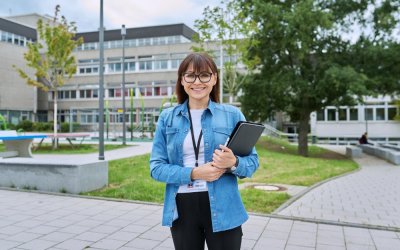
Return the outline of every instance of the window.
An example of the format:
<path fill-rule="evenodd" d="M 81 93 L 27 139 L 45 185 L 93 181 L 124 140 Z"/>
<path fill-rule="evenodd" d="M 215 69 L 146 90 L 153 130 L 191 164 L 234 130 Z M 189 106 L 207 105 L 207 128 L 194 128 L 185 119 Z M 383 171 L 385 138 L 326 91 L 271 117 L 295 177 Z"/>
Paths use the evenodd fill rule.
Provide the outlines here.
<path fill-rule="evenodd" d="M 397 109 L 394 107 L 389 107 L 388 110 L 388 120 L 394 120 L 395 117 L 397 113 Z"/>
<path fill-rule="evenodd" d="M 353 121 L 357 121 L 358 119 L 358 109 L 356 108 L 350 108 L 350 120 Z"/>
<path fill-rule="evenodd" d="M 373 108 L 365 108 L 365 120 L 373 120 Z"/>
<path fill-rule="evenodd" d="M 108 89 L 108 97 L 113 98 L 111 97 L 115 97 L 115 89 Z"/>
<path fill-rule="evenodd" d="M 325 121 L 325 110 L 323 109 L 324 110 L 319 110 L 317 113 L 317 121 Z"/>
<path fill-rule="evenodd" d="M 338 110 L 339 120 L 340 121 L 347 121 L 347 109 L 344 109 L 342 108 Z"/>
<path fill-rule="evenodd" d="M 98 98 L 99 96 L 99 92 L 97 88 L 95 89 L 87 89 L 81 90 L 79 91 L 80 95 L 80 98 Z"/>
<path fill-rule="evenodd" d="M 139 70 L 152 70 L 152 56 L 139 56 Z"/>
<path fill-rule="evenodd" d="M 184 58 L 185 58 L 186 54 L 187 53 L 174 53 L 176 54 L 171 54 L 171 68 L 173 69 L 177 69 Z"/>
<path fill-rule="evenodd" d="M 328 119 L 326 120 L 331 121 L 336 121 L 336 109 L 327 109 L 327 117 Z"/>
<path fill-rule="evenodd" d="M 385 108 L 376 108 L 376 120 L 385 120 Z"/>
<path fill-rule="evenodd" d="M 159 69 L 168 69 L 168 60 L 157 60 L 155 61 L 154 62 L 154 69 L 158 70 Z"/>

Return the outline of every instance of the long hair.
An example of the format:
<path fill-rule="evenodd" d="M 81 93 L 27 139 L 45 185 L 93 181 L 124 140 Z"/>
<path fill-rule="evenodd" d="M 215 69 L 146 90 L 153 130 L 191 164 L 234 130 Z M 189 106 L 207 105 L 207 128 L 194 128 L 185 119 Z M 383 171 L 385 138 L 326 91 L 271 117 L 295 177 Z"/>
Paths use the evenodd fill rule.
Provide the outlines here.
<path fill-rule="evenodd" d="M 176 93 L 179 105 L 188 99 L 188 95 L 185 91 L 182 85 L 182 79 L 183 75 L 191 64 L 195 73 L 199 73 L 203 71 L 209 71 L 209 68 L 217 77 L 216 84 L 214 85 L 210 95 L 211 100 L 215 102 L 219 102 L 219 87 L 220 83 L 218 71 L 216 64 L 213 60 L 208 54 L 204 53 L 191 53 L 183 60 L 179 67 L 178 72 L 178 78 L 176 84 Z"/>

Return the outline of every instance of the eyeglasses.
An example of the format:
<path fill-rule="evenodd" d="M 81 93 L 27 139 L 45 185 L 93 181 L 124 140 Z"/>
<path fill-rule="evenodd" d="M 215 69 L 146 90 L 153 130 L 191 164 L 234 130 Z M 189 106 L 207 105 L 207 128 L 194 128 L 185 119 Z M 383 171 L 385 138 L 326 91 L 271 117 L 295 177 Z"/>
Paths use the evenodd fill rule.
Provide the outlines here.
<path fill-rule="evenodd" d="M 211 79 L 211 75 L 212 77 L 213 73 L 206 72 L 202 72 L 199 74 L 197 74 L 190 72 L 183 74 L 183 79 L 184 77 L 185 82 L 190 83 L 190 84 L 195 82 L 197 77 L 199 79 L 201 83 L 208 83 Z"/>

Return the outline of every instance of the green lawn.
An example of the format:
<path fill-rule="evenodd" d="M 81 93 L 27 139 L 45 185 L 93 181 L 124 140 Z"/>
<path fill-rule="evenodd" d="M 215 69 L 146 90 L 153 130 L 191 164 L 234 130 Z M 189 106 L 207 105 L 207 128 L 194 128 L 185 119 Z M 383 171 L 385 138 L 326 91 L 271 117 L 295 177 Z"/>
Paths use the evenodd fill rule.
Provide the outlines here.
<path fill-rule="evenodd" d="M 52 145 L 50 144 L 42 144 L 39 150 L 32 150 L 33 155 L 34 154 L 80 154 L 93 153 L 98 152 L 98 144 L 87 144 L 75 145 L 73 149 L 70 144 L 59 144 L 59 148 L 55 150 L 52 149 Z M 110 144 L 105 144 L 104 148 L 106 149 L 104 150 L 110 150 L 122 148 L 127 146 Z M 0 143 L 0 152 L 5 151 L 4 143 Z"/>
<path fill-rule="evenodd" d="M 275 183 L 301 185 L 309 186 L 325 179 L 345 173 L 356 169 L 357 165 L 352 161 L 336 153 L 319 148 L 314 146 L 310 147 L 310 157 L 305 158 L 297 155 L 296 151 L 296 147 L 281 141 L 262 138 L 257 145 L 260 161 L 260 166 L 258 170 L 252 178 L 242 180 L 239 182 Z M 109 161 L 109 186 L 100 190 L 88 193 L 84 195 L 118 198 L 162 203 L 163 199 L 164 189 L 165 184 L 154 181 L 150 176 L 149 171 L 149 160 L 150 154 L 125 159 Z M 264 213 L 270 213 L 291 197 L 285 193 L 268 192 L 250 188 L 241 191 L 243 201 L 248 211 Z"/>

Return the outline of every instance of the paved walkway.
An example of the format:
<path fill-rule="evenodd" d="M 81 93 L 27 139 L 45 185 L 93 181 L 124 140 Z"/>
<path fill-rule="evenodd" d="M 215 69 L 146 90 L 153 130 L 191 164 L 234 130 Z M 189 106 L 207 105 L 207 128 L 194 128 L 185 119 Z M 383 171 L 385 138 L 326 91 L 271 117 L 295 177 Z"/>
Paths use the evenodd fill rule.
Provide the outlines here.
<path fill-rule="evenodd" d="M 297 217 L 363 224 L 392 227 L 400 229 L 400 166 L 393 165 L 385 161 L 369 155 L 363 154 L 361 158 L 356 158 L 355 161 L 361 166 L 361 170 L 343 177 L 328 182 L 310 191 L 288 207 L 277 214 Z"/>
<path fill-rule="evenodd" d="M 399 187 L 393 180 L 399 177 L 398 167 L 390 166 L 374 158 L 363 155 L 360 161 L 363 166 L 361 171 L 324 184 L 305 195 L 288 207 L 286 211 L 302 211 L 296 217 L 279 215 L 283 217 L 251 215 L 249 221 L 243 225 L 243 238 L 242 249 L 272 250 L 277 249 L 293 250 L 310 249 L 391 249 L 395 250 L 400 249 L 400 229 L 397 225 L 399 217 L 398 195 Z M 150 249 L 174 249 L 168 228 L 160 226 L 162 206 L 134 202 L 93 199 L 63 195 L 57 195 L 29 192 L 22 192 L 0 189 L 0 249 Z M 376 226 L 384 221 L 390 221 L 392 226 L 397 226 L 399 230 L 380 230 L 360 227 L 355 224 L 348 226 L 340 225 L 324 220 L 320 220 L 313 214 L 302 212 L 307 202 L 311 202 L 313 209 L 319 197 L 323 209 L 319 213 L 327 215 L 341 204 L 343 208 L 353 207 L 353 212 L 365 209 L 364 213 L 355 213 L 353 217 L 360 221 L 353 221 L 361 224 L 365 217 L 370 225 L 373 220 Z M 376 189 L 363 191 L 370 183 L 378 189 L 387 191 L 380 193 L 385 197 L 378 197 L 379 193 L 369 193 Z M 383 218 L 375 220 L 376 215 L 387 211 L 392 218 L 387 220 Z M 347 218 L 345 214 L 330 219 L 346 222 Z M 131 147 L 132 151 L 121 153 L 121 155 L 135 155 Z M 359 201 L 365 202 L 362 207 L 357 205 Z M 314 194 L 314 199 L 308 199 L 309 194 Z M 325 190 L 321 194 L 317 195 L 318 190 Z M 338 183 L 327 188 L 331 182 Z M 379 213 L 375 212 L 379 209 L 384 209 Z M 369 209 L 373 204 L 375 209 Z M 315 222 L 306 222 L 307 219 Z"/>

